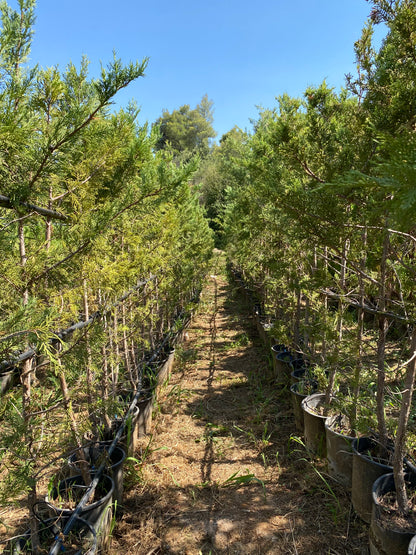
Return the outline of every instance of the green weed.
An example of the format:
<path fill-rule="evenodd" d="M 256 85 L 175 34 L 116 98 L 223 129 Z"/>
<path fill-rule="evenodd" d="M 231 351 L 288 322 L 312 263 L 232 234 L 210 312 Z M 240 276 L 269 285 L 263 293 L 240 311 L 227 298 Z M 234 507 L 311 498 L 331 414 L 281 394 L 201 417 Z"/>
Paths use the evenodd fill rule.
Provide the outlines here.
<path fill-rule="evenodd" d="M 250 484 L 250 483 L 255 482 L 262 486 L 265 499 L 266 497 L 266 491 L 264 482 L 260 479 L 255 476 L 255 475 L 251 473 L 240 475 L 238 470 L 237 472 L 233 473 L 230 477 L 220 484 L 220 487 L 235 486 L 237 487 Z"/>

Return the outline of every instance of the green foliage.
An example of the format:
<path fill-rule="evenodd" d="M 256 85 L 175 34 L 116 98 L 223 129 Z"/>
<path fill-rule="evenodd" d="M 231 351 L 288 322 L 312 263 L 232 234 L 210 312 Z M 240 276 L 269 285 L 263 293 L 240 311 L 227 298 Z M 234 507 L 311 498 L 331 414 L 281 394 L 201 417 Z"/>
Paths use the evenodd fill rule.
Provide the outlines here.
<path fill-rule="evenodd" d="M 209 101 L 207 95 L 205 95 L 195 109 L 191 109 L 189 105 L 184 105 L 171 113 L 167 110 L 164 111 L 162 116 L 155 122 L 155 126 L 159 128 L 160 135 L 155 147 L 158 150 L 171 150 L 178 160 L 189 160 L 194 154 L 204 158 L 209 153 L 209 139 L 215 137 L 215 132 L 212 127 L 212 101 Z"/>
<path fill-rule="evenodd" d="M 416 0 L 373 0 L 370 18 L 355 45 L 357 73 L 347 77 L 346 88 L 337 93 L 325 82 L 306 89 L 302 98 L 292 98 L 285 94 L 278 97 L 276 107 L 261 110 L 252 135 L 241 140 L 237 151 L 230 153 L 222 143 L 204 163 L 201 192 L 211 223 L 229 258 L 252 290 L 259 306 L 273 323 L 272 331 L 279 340 L 330 374 L 328 379 L 322 374 L 329 389 L 337 387 L 349 395 L 340 394 L 342 406 L 360 430 L 377 425 L 382 436 L 394 428 L 394 407 L 385 401 L 386 389 L 382 379 L 393 379 L 387 360 L 394 339 L 395 356 L 410 359 L 408 340 L 414 323 L 415 273 L 414 252 L 416 240 L 414 233 L 415 183 L 415 76 Z M 373 44 L 374 25 L 385 24 L 386 36 L 377 52 Z"/>
<path fill-rule="evenodd" d="M 84 433 L 101 430 L 125 409 L 118 392 L 137 386 L 139 362 L 168 334 L 175 316 L 189 308 L 202 281 L 213 246 L 212 236 L 192 181 L 198 162 L 181 163 L 167 152 L 155 152 L 159 134 L 137 123 L 138 110 L 133 104 L 114 113 L 109 110 L 116 93 L 144 74 L 148 59 L 124 65 L 115 55 L 96 80 L 88 75 L 88 60 L 83 58 L 78 68 L 71 62 L 63 73 L 57 68 L 28 68 L 34 16 L 34 1 L 20 0 L 17 12 L 1 1 L 2 29 L 0 37 L 0 171 L 2 202 L 0 209 L 0 281 L 0 358 L 5 361 L 33 347 L 38 355 L 27 362 L 20 388 L 1 398 L 1 414 L 9 413 L 9 422 L 2 420 L 1 462 L 8 471 L 1 498 L 36 489 L 36 481 L 49 470 L 50 460 L 69 444 L 80 444 Z M 212 133 L 211 104 L 206 97 L 189 116 L 202 125 L 195 136 L 201 153 Z M 57 340 L 57 332 L 87 319 L 87 312 L 94 322 Z M 13 445 L 22 447 L 7 451 Z"/>

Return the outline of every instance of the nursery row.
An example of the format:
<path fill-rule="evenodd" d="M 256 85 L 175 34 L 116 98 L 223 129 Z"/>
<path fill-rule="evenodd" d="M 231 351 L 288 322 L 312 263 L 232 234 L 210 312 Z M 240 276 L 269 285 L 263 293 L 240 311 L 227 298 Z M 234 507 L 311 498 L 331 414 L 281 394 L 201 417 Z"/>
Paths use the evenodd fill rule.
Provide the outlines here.
<path fill-rule="evenodd" d="M 326 458 L 328 475 L 336 482 L 344 486 L 351 495 L 352 506 L 359 517 L 369 525 L 369 542 L 371 555 L 404 554 L 414 554 L 416 549 L 416 529 L 413 514 L 413 496 L 416 489 L 416 468 L 412 450 L 406 453 L 401 462 L 409 499 L 407 519 L 398 510 L 393 466 L 395 442 L 388 438 L 384 444 L 379 436 L 370 426 L 351 428 L 351 417 L 347 400 L 348 388 L 344 377 L 329 388 L 329 372 L 325 371 L 303 352 L 285 344 L 276 342 L 276 329 L 270 316 L 264 317 L 258 295 L 247 285 L 240 272 L 231 268 L 234 278 L 251 301 L 259 335 L 270 353 L 273 371 L 273 379 L 277 387 L 289 389 L 296 428 L 304 447 L 311 458 Z M 390 407 L 392 419 L 395 414 L 396 407 Z"/>
<path fill-rule="evenodd" d="M 27 508 L 33 552 L 38 552 L 40 522 L 35 512 L 51 477 L 59 473 L 61 458 L 78 448 L 82 474 L 87 474 L 82 450 L 86 440 L 101 441 L 131 404 L 132 417 L 140 398 L 134 395 L 155 386 L 154 351 L 166 356 L 195 301 L 213 248 L 212 236 L 192 182 L 197 162 L 177 163 L 167 151 L 158 151 L 155 146 L 159 138 L 159 129 L 137 124 L 138 109 L 132 102 L 126 109 L 113 110 L 114 95 L 144 74 L 147 60 L 125 64 L 115 57 L 102 71 L 99 79 L 88 76 L 88 59 L 82 59 L 78 68 L 72 62 L 62 71 L 57 67 L 44 69 L 28 65 L 36 9 L 34 0 L 21 0 L 16 11 L 3 2 L 0 7 L 2 27 L 0 61 L 2 85 L 0 99 L 1 124 L 0 269 L 0 367 L 4 376 L 0 401 L 0 505 L 4 516 L 14 502 Z M 13 527 L 2 517 L 9 538 Z"/>
<path fill-rule="evenodd" d="M 94 433 L 90 431 L 85 433 L 83 446 L 62 454 L 60 467 L 55 465 L 55 475 L 51 477 L 48 490 L 33 507 L 33 516 L 37 524 L 37 541 L 43 550 L 47 549 L 52 554 L 73 550 L 90 555 L 107 552 L 111 534 L 119 516 L 123 514 L 124 463 L 127 456 L 133 456 L 139 438 L 150 433 L 152 425 L 152 414 L 159 388 L 168 379 L 173 363 L 176 344 L 180 341 L 191 316 L 190 312 L 176 322 L 175 330 L 171 330 L 141 369 L 136 390 L 130 384 L 118 384 L 117 395 L 117 414 L 112 415 L 109 428 L 102 427 Z M 33 552 L 34 539 L 33 528 L 11 539 L 5 552 L 13 554 Z"/>
<path fill-rule="evenodd" d="M 293 357 L 294 370 L 303 365 L 314 372 L 307 386 L 325 394 L 325 405 L 345 416 L 343 433 L 352 437 L 373 435 L 384 452 L 393 444 L 389 464 L 393 468 L 398 510 L 405 522 L 411 522 L 414 515 L 412 501 L 414 492 L 406 487 L 404 463 L 415 448 L 415 408 L 412 400 L 416 373 L 416 281 L 414 215 L 416 198 L 414 193 L 416 140 L 415 127 L 415 44 L 416 4 L 414 0 L 391 2 L 374 0 L 371 15 L 355 45 L 357 76 L 347 76 L 345 89 L 335 92 L 326 82 L 306 89 L 302 98 L 292 98 L 285 94 L 280 96 L 276 108 L 262 109 L 251 136 L 231 132 L 221 144 L 216 183 L 204 191 L 218 229 L 217 240 L 221 240 L 229 259 L 253 294 L 261 322 L 276 344 L 285 346 Z M 377 51 L 372 42 L 374 27 L 382 22 L 385 27 L 385 37 Z"/>

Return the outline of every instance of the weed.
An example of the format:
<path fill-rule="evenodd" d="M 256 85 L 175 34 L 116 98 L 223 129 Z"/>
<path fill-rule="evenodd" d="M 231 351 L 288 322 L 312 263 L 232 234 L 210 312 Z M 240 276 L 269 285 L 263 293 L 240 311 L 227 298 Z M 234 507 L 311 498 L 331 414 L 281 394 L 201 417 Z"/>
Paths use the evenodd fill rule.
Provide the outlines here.
<path fill-rule="evenodd" d="M 235 349 L 241 347 L 249 345 L 250 339 L 249 341 L 249 336 L 244 332 L 243 332 L 236 335 L 230 345 L 230 349 Z"/>
<path fill-rule="evenodd" d="M 270 444 L 270 440 L 272 433 L 268 431 L 268 422 L 266 421 L 263 428 L 261 440 L 258 440 L 256 435 L 252 429 L 245 430 L 236 425 L 233 426 L 234 428 L 245 436 L 251 444 L 261 452 L 262 452 L 264 448 L 268 447 Z"/>
<path fill-rule="evenodd" d="M 243 485 L 247 485 L 253 482 L 255 482 L 261 485 L 263 490 L 264 496 L 266 499 L 266 494 L 265 485 L 263 481 L 255 476 L 254 474 L 250 473 L 243 475 L 239 475 L 239 471 L 234 473 L 221 484 L 220 483 L 220 487 L 225 487 L 234 485 L 238 487 Z"/>
<path fill-rule="evenodd" d="M 335 526 L 338 521 L 338 516 L 342 511 L 340 503 L 336 495 L 331 486 L 325 477 L 318 469 L 312 460 L 303 457 L 298 460 L 306 462 L 311 465 L 311 466 L 314 471 L 318 476 L 323 484 L 323 486 L 316 489 L 321 492 L 332 500 L 327 506 L 331 513 Z M 300 438 L 295 436 L 291 436 L 288 442 L 292 441 L 300 445 L 309 453 L 309 452 L 305 444 Z"/>
<path fill-rule="evenodd" d="M 195 418 L 201 419 L 206 417 L 207 416 L 207 412 L 202 401 L 199 401 L 198 405 L 197 405 L 192 414 L 192 417 Z"/>
<path fill-rule="evenodd" d="M 167 471 L 171 478 L 175 486 L 179 488 L 180 487 L 181 487 L 179 483 L 176 480 L 170 469 L 166 466 L 164 465 L 156 465 L 163 469 Z"/>
<path fill-rule="evenodd" d="M 180 384 L 175 384 L 170 390 L 167 394 L 167 398 L 173 399 L 175 400 L 176 404 L 180 405 L 183 400 L 188 398 L 192 395 L 193 391 L 190 389 L 182 388 Z"/>
<path fill-rule="evenodd" d="M 179 365 L 183 364 L 196 362 L 198 358 L 198 349 L 195 348 L 191 349 L 186 349 L 186 350 L 180 347 L 177 347 L 176 350 L 175 354 L 176 360 Z"/>
<path fill-rule="evenodd" d="M 144 484 L 143 471 L 143 467 L 145 463 L 148 463 L 148 460 L 153 453 L 163 450 L 167 450 L 169 448 L 164 446 L 156 448 L 152 448 L 153 438 L 153 434 L 151 434 L 148 442 L 146 446 L 139 457 L 127 457 L 125 460 L 125 477 L 126 487 L 132 487 L 136 484 Z"/>
<path fill-rule="evenodd" d="M 270 444 L 270 440 L 272 433 L 270 432 L 268 432 L 268 421 L 266 421 L 264 425 L 263 431 L 262 434 L 262 440 L 261 440 L 264 447 L 266 447 Z"/>

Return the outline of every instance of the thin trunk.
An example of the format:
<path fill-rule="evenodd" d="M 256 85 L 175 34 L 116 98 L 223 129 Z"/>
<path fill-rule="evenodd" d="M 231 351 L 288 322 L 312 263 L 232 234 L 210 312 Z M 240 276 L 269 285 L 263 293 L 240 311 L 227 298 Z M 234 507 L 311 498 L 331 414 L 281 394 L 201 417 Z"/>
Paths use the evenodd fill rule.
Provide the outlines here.
<path fill-rule="evenodd" d="M 32 426 L 31 407 L 31 384 L 33 377 L 34 370 L 33 365 L 34 359 L 33 357 L 23 362 L 20 378 L 22 386 L 22 407 L 23 417 L 25 424 L 24 442 L 28 449 L 28 454 L 31 458 L 34 438 Z M 29 519 L 30 523 L 32 548 L 34 553 L 38 553 L 40 547 L 39 540 L 39 524 L 36 518 L 33 510 L 34 506 L 37 501 L 37 483 L 34 478 L 28 494 Z M 22 283 L 27 283 L 25 268 L 27 261 L 24 226 L 24 222 L 20 220 L 18 226 L 19 251 L 20 255 L 20 263 L 22 270 Z M 29 299 L 29 291 L 26 285 L 22 295 L 22 302 L 25 307 L 28 303 Z"/>
<path fill-rule="evenodd" d="M 365 286 L 362 273 L 359 273 L 358 277 L 359 283 L 359 303 L 357 327 L 357 360 L 354 367 L 353 378 L 353 401 L 351 411 L 349 416 L 350 420 L 351 431 L 354 432 L 357 421 L 357 416 L 358 402 L 360 391 L 360 377 L 363 367 L 362 360 L 364 352 L 363 346 L 364 326 L 364 317 L 365 313 L 363 308 L 365 300 Z M 367 230 L 365 229 L 362 236 L 363 246 L 363 256 L 361 257 L 360 266 L 363 272 L 366 266 L 367 258 L 366 252 L 367 246 Z"/>
<path fill-rule="evenodd" d="M 122 304 L 122 315 L 123 337 L 123 354 L 126 371 L 131 383 L 134 383 L 131 366 L 129 348 L 129 344 L 127 334 L 127 330 L 128 328 L 126 318 L 126 307 L 124 301 Z"/>
<path fill-rule="evenodd" d="M 52 220 L 49 218 L 46 219 L 45 240 L 46 250 L 49 250 L 51 245 L 52 231 Z M 49 196 L 48 207 L 51 211 L 53 207 L 53 190 L 51 185 L 49 188 Z"/>
<path fill-rule="evenodd" d="M 102 398 L 104 402 L 103 411 L 103 417 L 106 429 L 111 431 L 111 421 L 108 415 L 107 410 L 108 401 L 109 397 L 109 382 L 108 359 L 107 346 L 105 340 L 101 348 L 102 362 L 102 369 L 101 384 Z M 104 337 L 108 337 L 108 328 L 106 315 L 104 313 L 103 323 L 104 321 Z M 103 302 L 101 295 L 101 291 L 99 289 L 99 305 L 102 306 Z"/>
<path fill-rule="evenodd" d="M 110 352 L 109 359 L 110 371 L 111 383 L 110 383 L 112 395 L 114 399 L 116 395 L 117 375 L 117 364 L 115 361 L 115 344 L 113 339 L 114 335 L 113 332 L 113 328 L 111 325 L 111 314 L 110 316 L 110 322 L 107 326 L 107 333 L 109 349 L 109 354 Z"/>
<path fill-rule="evenodd" d="M 78 424 L 73 409 L 69 391 L 64 370 L 60 356 L 58 355 L 56 360 L 56 364 L 65 410 L 68 417 L 71 430 L 76 444 L 78 448 L 77 454 L 79 458 L 81 472 L 85 485 L 89 485 L 91 482 L 91 478 L 88 467 L 82 447 L 82 443 L 78 428 Z M 57 350 L 60 350 L 60 345 Z"/>
<path fill-rule="evenodd" d="M 96 422 L 94 411 L 91 411 L 93 400 L 92 398 L 93 384 L 92 357 L 92 353 L 90 341 L 90 335 L 87 327 L 85 332 L 86 352 L 87 356 L 86 373 L 87 402 L 90 410 L 89 411 L 95 424 Z M 83 282 L 83 294 L 84 316 L 86 322 L 89 318 L 88 286 L 86 280 L 84 277 Z"/>
<path fill-rule="evenodd" d="M 306 296 L 305 307 L 305 330 L 302 343 L 302 349 L 304 353 L 308 352 L 309 346 L 309 331 L 308 329 L 310 317 L 310 300 L 308 295 Z"/>
<path fill-rule="evenodd" d="M 388 320 L 384 314 L 380 314 L 378 317 L 379 332 L 377 346 L 377 369 L 378 373 L 377 386 L 377 392 L 376 396 L 377 404 L 376 413 L 377 411 L 378 430 L 381 444 L 385 447 L 387 444 L 387 431 L 385 419 L 384 399 L 385 395 L 385 354 L 386 340 L 388 325 Z M 383 247 L 380 272 L 379 308 L 380 312 L 386 312 L 387 272 L 387 261 L 389 249 L 389 233 L 386 228 L 383 243 Z"/>
<path fill-rule="evenodd" d="M 296 308 L 294 326 L 293 330 L 294 342 L 295 348 L 298 349 L 300 342 L 300 329 L 301 309 L 301 305 L 302 293 L 300 288 L 295 292 L 296 298 L 295 296 Z"/>
<path fill-rule="evenodd" d="M 327 324 L 328 306 L 328 298 L 326 294 L 324 297 L 324 332 L 322 335 L 322 345 L 321 350 L 322 360 L 326 359 L 327 348 L 326 335 Z M 328 248 L 326 245 L 324 248 L 324 260 L 325 276 L 328 272 Z"/>
<path fill-rule="evenodd" d="M 131 333 L 130 350 L 129 354 L 130 366 L 130 370 L 129 377 L 134 390 L 138 384 L 138 376 L 137 353 L 137 348 L 135 342 L 135 334 Z M 130 314 L 131 332 L 133 331 L 133 327 L 135 319 L 133 309 L 134 308 L 131 302 L 129 308 Z M 137 304 L 136 309 L 137 311 Z"/>
<path fill-rule="evenodd" d="M 329 405 L 333 396 L 336 374 L 336 367 L 335 367 L 333 368 L 332 368 L 329 374 L 328 380 L 328 384 L 326 388 L 325 395 L 325 403 Z"/>
<path fill-rule="evenodd" d="M 113 339 L 114 347 L 115 369 L 115 383 L 118 384 L 119 382 L 120 358 L 120 351 L 118 337 L 118 311 L 117 307 L 114 308 L 113 325 Z"/>
<path fill-rule="evenodd" d="M 412 331 L 411 346 L 411 358 L 407 366 L 406 372 L 400 412 L 395 442 L 393 466 L 395 486 L 399 511 L 403 514 L 407 514 L 410 510 L 408 502 L 404 477 L 403 459 L 405 455 L 406 439 L 406 434 L 410 413 L 413 395 L 416 372 L 416 327 Z"/>
<path fill-rule="evenodd" d="M 350 246 L 350 240 L 346 239 L 343 246 L 342 256 L 341 261 L 340 276 L 340 280 L 339 284 L 341 293 L 344 293 L 346 289 L 346 275 L 347 263 Z M 338 333 L 338 340 L 342 342 L 343 334 L 343 315 L 345 306 L 341 298 L 339 301 L 339 314 L 337 327 Z"/>

